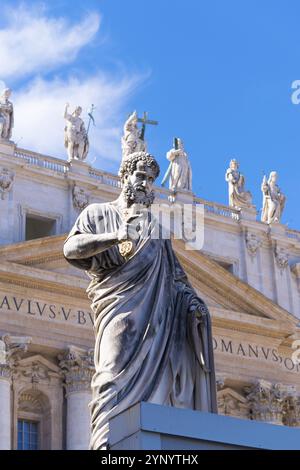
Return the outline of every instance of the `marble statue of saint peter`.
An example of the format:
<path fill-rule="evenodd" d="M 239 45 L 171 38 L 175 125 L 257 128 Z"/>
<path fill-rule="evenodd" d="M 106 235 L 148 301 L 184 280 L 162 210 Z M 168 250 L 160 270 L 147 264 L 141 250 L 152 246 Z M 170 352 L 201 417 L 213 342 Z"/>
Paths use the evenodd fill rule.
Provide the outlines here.
<path fill-rule="evenodd" d="M 154 199 L 153 184 L 159 173 L 159 167 L 154 157 L 144 152 L 135 152 L 122 161 L 120 172 L 122 191 L 118 199 L 112 202 L 91 204 L 81 212 L 64 245 L 64 255 L 71 264 L 87 271 L 91 281 L 87 291 L 93 312 L 96 341 L 94 359 L 96 371 L 92 381 L 93 399 L 90 406 L 92 424 L 91 449 L 109 449 L 109 420 L 135 403 L 143 401 L 183 408 L 216 412 L 215 382 L 210 317 L 206 306 L 191 286 L 172 248 L 170 240 L 152 238 L 156 223 L 149 209 Z"/>

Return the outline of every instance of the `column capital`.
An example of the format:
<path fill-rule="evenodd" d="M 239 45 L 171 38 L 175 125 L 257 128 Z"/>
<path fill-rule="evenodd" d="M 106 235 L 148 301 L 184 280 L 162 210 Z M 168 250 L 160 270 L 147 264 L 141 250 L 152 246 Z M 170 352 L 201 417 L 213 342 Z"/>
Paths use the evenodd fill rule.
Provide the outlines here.
<path fill-rule="evenodd" d="M 287 388 L 281 384 L 268 382 L 268 381 L 261 379 L 249 387 L 245 387 L 246 397 L 250 405 L 250 412 L 251 416 L 254 420 L 267 422 L 275 424 L 283 424 L 284 405 L 288 392 Z"/>
<path fill-rule="evenodd" d="M 26 353 L 28 349 L 28 345 L 30 344 L 31 340 L 29 337 L 13 336 L 9 334 L 2 334 L 0 337 L 0 377 L 7 379 L 10 379 L 13 371 L 16 367 L 22 355 Z"/>
<path fill-rule="evenodd" d="M 300 427 L 300 396 L 295 394 L 290 394 L 292 395 L 288 396 L 285 402 L 284 413 L 285 411 L 284 421 L 286 425 L 293 427 Z"/>
<path fill-rule="evenodd" d="M 91 391 L 91 381 L 95 371 L 94 367 L 93 352 L 92 348 L 88 350 L 71 345 L 63 354 L 58 355 L 59 364 L 65 379 L 65 386 L 67 394 L 74 392 L 87 391 Z"/>

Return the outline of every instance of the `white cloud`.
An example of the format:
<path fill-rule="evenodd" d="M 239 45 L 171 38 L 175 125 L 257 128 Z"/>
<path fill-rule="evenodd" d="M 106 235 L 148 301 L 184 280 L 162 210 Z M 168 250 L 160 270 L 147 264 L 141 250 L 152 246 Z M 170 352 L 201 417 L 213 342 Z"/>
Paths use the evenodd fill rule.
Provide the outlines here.
<path fill-rule="evenodd" d="M 95 115 L 96 128 L 91 124 L 89 161 L 95 166 L 115 171 L 121 157 L 120 135 L 124 120 L 130 110 L 125 110 L 125 105 L 130 95 L 147 75 L 129 75 L 121 71 L 116 78 L 101 70 L 92 76 L 87 70 L 84 77 L 79 79 L 73 72 L 66 71 L 66 78 L 45 79 L 44 72 L 50 69 L 54 70 L 62 77 L 61 66 L 67 63 L 71 66 L 81 48 L 93 41 L 99 28 L 101 18 L 98 13 L 88 13 L 80 23 L 71 25 L 66 18 L 52 18 L 48 16 L 45 7 L 29 7 L 21 4 L 18 8 L 6 10 L 0 19 L 3 24 L 3 15 L 5 28 L 0 31 L 0 89 L 10 85 L 15 79 L 27 76 L 27 85 L 21 82 L 17 88 L 13 88 L 12 100 L 15 108 L 15 125 L 12 138 L 21 147 L 60 158 L 66 158 L 66 151 L 64 147 L 64 126 L 63 111 L 66 100 L 72 108 L 79 104 L 83 109 L 83 118 L 87 126 L 88 117 L 87 113 L 92 103 L 96 106 Z M 81 68 L 80 77 L 83 73 Z"/>
<path fill-rule="evenodd" d="M 86 45 L 95 37 L 100 25 L 100 15 L 96 13 L 89 13 L 78 24 L 72 24 L 63 18 L 48 18 L 44 9 L 25 6 L 21 4 L 17 9 L 2 9 L 1 13 L 5 20 L 5 27 L 0 30 L 0 76 L 1 80 L 9 78 L 13 79 L 50 69 L 54 69 L 63 64 L 70 63 L 75 59 L 80 49 Z"/>
<path fill-rule="evenodd" d="M 124 77 L 118 80 L 114 80 L 106 74 L 98 73 L 97 75 L 81 80 L 72 77 L 64 81 L 59 79 L 49 81 L 39 78 L 30 83 L 28 87 L 15 92 L 12 96 L 15 110 L 15 127 L 13 131 L 13 140 L 21 147 L 33 150 L 60 158 L 66 158 L 63 135 L 64 127 L 63 111 L 65 102 L 69 102 L 71 112 L 76 105 L 82 106 L 83 110 L 82 116 L 87 125 L 87 113 L 92 103 L 96 106 L 95 115 L 96 128 L 91 125 L 90 138 L 90 150 L 88 160 L 98 167 L 110 169 L 116 168 L 117 164 L 121 159 L 120 135 L 123 122 L 129 112 L 124 108 L 129 97 L 143 78 L 139 76 Z"/>

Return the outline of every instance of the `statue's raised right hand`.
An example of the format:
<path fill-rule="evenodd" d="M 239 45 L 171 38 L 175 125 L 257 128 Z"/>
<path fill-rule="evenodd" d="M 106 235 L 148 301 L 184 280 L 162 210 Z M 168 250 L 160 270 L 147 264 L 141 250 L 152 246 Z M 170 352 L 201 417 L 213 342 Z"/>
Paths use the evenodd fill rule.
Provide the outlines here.
<path fill-rule="evenodd" d="M 138 238 L 138 231 L 140 224 L 140 219 L 144 216 L 141 214 L 135 214 L 121 224 L 117 232 L 117 235 L 118 241 L 134 240 Z"/>
<path fill-rule="evenodd" d="M 117 232 L 117 237 L 118 241 L 124 241 L 128 240 L 129 236 L 128 235 L 128 228 L 129 224 L 126 222 L 121 224 Z"/>

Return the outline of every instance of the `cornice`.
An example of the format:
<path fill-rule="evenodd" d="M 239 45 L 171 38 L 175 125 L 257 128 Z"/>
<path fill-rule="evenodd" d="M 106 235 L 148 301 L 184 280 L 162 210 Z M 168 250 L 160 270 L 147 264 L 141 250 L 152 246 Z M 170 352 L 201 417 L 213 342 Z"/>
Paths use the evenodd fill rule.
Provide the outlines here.
<path fill-rule="evenodd" d="M 173 243 L 179 259 L 187 273 L 190 273 L 194 278 L 217 292 L 221 293 L 227 297 L 233 305 L 238 306 L 239 310 L 251 314 L 254 312 L 261 316 L 279 321 L 285 321 L 294 329 L 300 321 L 290 313 L 266 297 L 254 288 L 244 282 L 198 251 L 193 253 L 193 257 L 189 256 L 191 252 L 184 249 L 184 243 L 180 240 L 174 240 Z"/>
<path fill-rule="evenodd" d="M 286 339 L 295 333 L 295 329 L 288 327 L 285 322 L 260 317 L 242 312 L 226 311 L 221 311 L 218 309 L 211 307 L 210 311 L 212 315 L 212 324 L 214 328 L 217 328 L 234 331 L 239 333 L 243 332 L 244 333 L 257 335 L 275 339 L 276 340 L 280 340 L 279 343 L 286 341 Z M 299 338 L 300 336 L 300 329 L 299 331 Z"/>
<path fill-rule="evenodd" d="M 3 284 L 7 283 L 35 289 L 59 293 L 65 295 L 67 291 L 69 296 L 73 297 L 86 299 L 86 295 L 85 291 L 88 284 L 88 280 L 86 281 L 78 277 L 68 275 L 40 269 L 29 266 L 23 266 L 20 264 L 5 261 L 0 264 L 0 280 Z"/>

